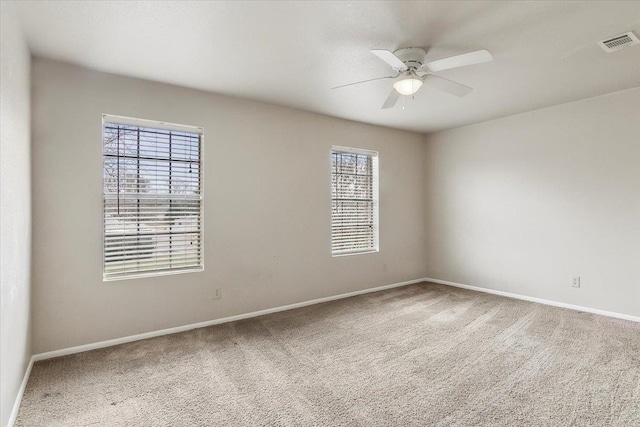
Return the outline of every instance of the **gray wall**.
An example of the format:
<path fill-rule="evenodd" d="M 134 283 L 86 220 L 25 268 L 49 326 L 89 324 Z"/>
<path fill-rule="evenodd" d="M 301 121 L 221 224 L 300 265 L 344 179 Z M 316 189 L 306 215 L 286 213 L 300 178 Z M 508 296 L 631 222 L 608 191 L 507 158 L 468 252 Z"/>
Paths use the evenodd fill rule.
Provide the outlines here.
<path fill-rule="evenodd" d="M 136 79 L 101 73 L 49 60 L 35 59 L 33 65 L 33 227 L 33 348 L 37 353 L 198 322 L 423 277 L 425 254 L 422 169 L 424 141 L 421 135 L 341 120 L 280 107 Z M 204 164 L 205 216 L 205 272 L 103 283 L 101 266 L 102 228 L 101 113 L 201 126 L 205 127 Z M 330 246 L 330 149 L 332 144 L 380 151 L 380 253 L 331 258 Z M 213 300 L 213 289 L 221 286 L 223 299 Z"/>
<path fill-rule="evenodd" d="M 640 316 L 640 88 L 526 113 L 430 135 L 425 149 L 425 236 L 427 244 L 426 264 L 428 277 L 632 315 Z M 572 276 L 582 276 L 582 288 L 576 289 L 571 287 Z"/>
<path fill-rule="evenodd" d="M 0 151 L 0 396 L 0 425 L 6 425 L 31 356 L 30 317 L 31 202 L 30 133 L 30 53 L 21 32 L 11 3 L 1 2 L 0 7 Z"/>

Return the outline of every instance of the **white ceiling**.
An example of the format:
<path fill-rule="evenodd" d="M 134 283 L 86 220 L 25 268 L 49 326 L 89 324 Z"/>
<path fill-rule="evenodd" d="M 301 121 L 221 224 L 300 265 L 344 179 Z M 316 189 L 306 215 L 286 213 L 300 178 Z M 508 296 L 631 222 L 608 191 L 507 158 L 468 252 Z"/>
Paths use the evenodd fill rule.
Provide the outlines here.
<path fill-rule="evenodd" d="M 608 55 L 595 42 L 633 29 L 640 36 L 640 1 L 500 2 L 121 2 L 42 2 L 20 2 L 19 14 L 34 55 L 62 60 L 98 70 L 254 99 L 359 121 L 421 132 L 431 132 L 640 86 L 640 44 Z M 458 98 L 425 85 L 413 99 L 403 97 L 394 110 L 380 110 L 393 82 L 384 80 L 336 90 L 332 86 L 390 74 L 390 68 L 368 51 L 373 48 L 393 50 L 410 46 L 427 48 L 430 60 L 487 48 L 495 57 L 494 62 L 445 71 L 438 74 L 476 88 L 468 97 Z"/>

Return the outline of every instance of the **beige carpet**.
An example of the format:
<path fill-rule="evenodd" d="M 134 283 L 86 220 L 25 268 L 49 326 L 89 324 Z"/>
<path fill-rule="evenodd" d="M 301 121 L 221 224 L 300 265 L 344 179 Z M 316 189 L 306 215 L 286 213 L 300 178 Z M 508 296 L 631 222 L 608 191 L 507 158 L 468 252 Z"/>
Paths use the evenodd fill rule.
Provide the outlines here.
<path fill-rule="evenodd" d="M 17 426 L 452 426 L 640 426 L 640 324 L 433 284 L 419 284 L 251 319 L 35 363 L 18 417 Z"/>

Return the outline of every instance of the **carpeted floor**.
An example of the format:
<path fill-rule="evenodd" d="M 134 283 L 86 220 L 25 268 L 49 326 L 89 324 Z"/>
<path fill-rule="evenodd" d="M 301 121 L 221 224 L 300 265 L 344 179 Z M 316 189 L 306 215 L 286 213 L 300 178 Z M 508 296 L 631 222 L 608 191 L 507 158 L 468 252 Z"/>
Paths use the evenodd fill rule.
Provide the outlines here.
<path fill-rule="evenodd" d="M 18 417 L 17 426 L 425 426 L 640 426 L 640 324 L 449 287 L 424 283 L 241 321 L 35 363 Z"/>

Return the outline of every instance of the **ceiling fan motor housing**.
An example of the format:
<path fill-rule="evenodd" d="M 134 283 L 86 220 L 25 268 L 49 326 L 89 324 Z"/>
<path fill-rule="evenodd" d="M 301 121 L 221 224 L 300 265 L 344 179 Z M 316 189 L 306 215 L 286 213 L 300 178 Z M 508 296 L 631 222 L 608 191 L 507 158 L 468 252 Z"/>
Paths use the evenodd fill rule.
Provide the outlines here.
<path fill-rule="evenodd" d="M 423 65 L 426 61 L 427 53 L 423 49 L 410 47 L 397 50 L 398 51 L 393 52 L 395 56 L 402 60 L 405 65 L 411 69 L 416 69 Z"/>

